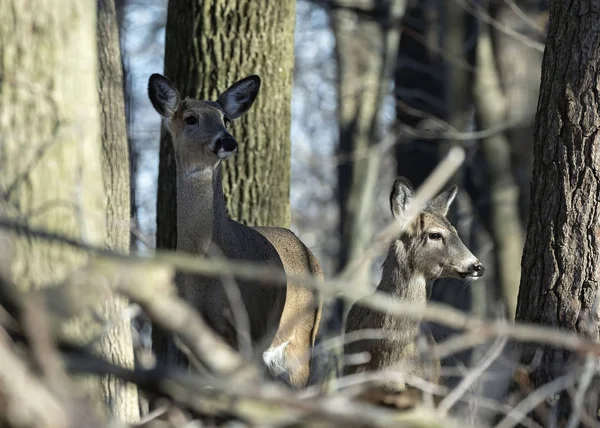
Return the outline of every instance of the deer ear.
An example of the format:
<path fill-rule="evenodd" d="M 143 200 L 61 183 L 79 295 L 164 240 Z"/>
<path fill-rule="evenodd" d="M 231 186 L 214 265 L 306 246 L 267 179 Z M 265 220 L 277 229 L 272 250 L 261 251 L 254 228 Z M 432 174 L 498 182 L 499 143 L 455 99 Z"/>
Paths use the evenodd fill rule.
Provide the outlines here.
<path fill-rule="evenodd" d="M 161 116 L 167 119 L 171 119 L 179 107 L 180 101 L 180 97 L 179 93 L 171 81 L 167 78 L 159 74 L 152 74 L 149 79 L 148 88 L 148 92 L 149 98 L 155 109 Z"/>
<path fill-rule="evenodd" d="M 458 187 L 456 185 L 452 185 L 452 186 L 436 197 L 429 202 L 426 209 L 443 216 L 446 216 L 450 206 L 454 201 L 458 191 Z"/>
<path fill-rule="evenodd" d="M 414 192 L 410 181 L 404 177 L 399 177 L 395 180 L 390 197 L 390 205 L 392 213 L 397 219 L 401 219 L 405 213 L 410 202 L 412 201 Z"/>
<path fill-rule="evenodd" d="M 259 76 L 255 75 L 251 75 L 237 82 L 231 86 L 220 95 L 217 101 L 221 106 L 230 120 L 236 119 L 246 114 L 254 102 L 258 94 L 261 84 L 261 80 Z"/>

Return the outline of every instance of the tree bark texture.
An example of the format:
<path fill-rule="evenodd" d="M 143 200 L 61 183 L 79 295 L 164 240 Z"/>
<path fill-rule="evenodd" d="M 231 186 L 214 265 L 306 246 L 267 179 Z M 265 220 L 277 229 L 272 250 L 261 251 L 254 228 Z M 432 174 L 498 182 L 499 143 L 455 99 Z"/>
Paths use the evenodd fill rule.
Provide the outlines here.
<path fill-rule="evenodd" d="M 600 116 L 599 112 L 600 96 L 598 87 L 600 64 L 600 0 L 552 0 L 550 4 L 550 19 L 548 36 L 542 66 L 541 86 L 536 123 L 530 216 L 522 263 L 522 271 L 516 317 L 518 321 L 533 322 L 574 331 L 598 339 L 599 335 L 595 302 L 600 276 Z M 568 371 L 582 366 L 572 354 L 558 349 L 545 349 L 541 362 L 531 374 L 531 379 L 536 387 Z M 571 398 L 564 395 L 557 405 L 559 419 L 569 414 Z M 524 347 L 523 363 L 532 362 L 535 347 Z M 591 397 L 595 394 L 589 390 L 585 397 Z"/>
<path fill-rule="evenodd" d="M 207 0 L 203 1 L 183 0 L 169 2 L 166 32 L 165 75 L 173 81 L 182 95 L 200 99 L 216 99 L 219 93 L 238 80 L 252 74 L 258 74 L 262 81 L 259 95 L 248 114 L 234 123 L 231 132 L 239 143 L 238 152 L 223 164 L 223 188 L 230 217 L 248 225 L 289 227 L 291 220 L 289 200 L 291 156 L 290 130 L 291 120 L 291 98 L 294 55 L 295 0 Z M 163 130 L 161 134 L 157 207 L 157 248 L 175 249 L 177 245 L 175 174 L 175 159 L 169 135 Z M 153 335 L 154 348 L 160 354 L 165 354 L 167 344 L 157 330 Z"/>
<path fill-rule="evenodd" d="M 114 0 L 97 0 L 97 36 L 100 115 L 102 152 L 102 168 L 106 209 L 106 245 L 109 249 L 125 253 L 129 251 L 130 235 L 130 195 L 129 152 L 124 100 L 122 64 L 116 11 Z M 128 303 L 126 299 L 116 297 L 105 305 L 104 316 L 108 319 L 115 320 L 115 325 L 107 333 L 99 344 L 100 350 L 104 349 L 111 361 L 125 367 L 134 368 L 134 359 L 130 321 L 121 316 Z M 103 385 L 105 397 L 113 413 L 124 421 L 131 422 L 139 419 L 139 410 L 137 390 L 134 385 L 111 376 L 103 378 Z"/>
<path fill-rule="evenodd" d="M 34 227 L 65 235 L 100 247 L 106 243 L 106 201 L 103 188 L 97 85 L 97 63 L 95 5 L 93 1 L 63 0 L 53 2 L 41 1 L 1 0 L 0 55 L 0 203 L 6 216 Z M 62 282 L 84 264 L 88 258 L 86 254 L 64 246 L 11 235 L 13 252 L 10 267 L 11 278 L 21 290 L 37 289 Z M 77 318 L 64 326 L 64 333 L 77 343 L 86 344 L 100 335 L 103 329 L 89 314 Z M 87 377 L 82 380 L 87 392 L 98 406 L 103 402 L 105 388 L 97 377 Z M 115 302 L 110 298 L 105 302 L 98 302 L 98 313 L 102 313 Z M 101 346 L 100 352 L 110 358 L 112 350 Z"/>

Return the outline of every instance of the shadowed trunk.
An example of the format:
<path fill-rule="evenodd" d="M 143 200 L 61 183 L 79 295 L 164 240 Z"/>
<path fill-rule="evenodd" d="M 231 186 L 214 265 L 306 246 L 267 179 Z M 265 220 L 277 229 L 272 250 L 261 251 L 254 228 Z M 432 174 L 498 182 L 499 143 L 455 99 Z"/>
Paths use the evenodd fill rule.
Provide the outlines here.
<path fill-rule="evenodd" d="M 573 331 L 598 340 L 597 307 L 600 254 L 599 223 L 600 199 L 600 159 L 598 152 L 600 140 L 597 130 L 600 126 L 600 97 L 598 90 L 600 63 L 600 36 L 598 14 L 600 2 L 596 0 L 552 0 L 550 4 L 550 21 L 546 47 L 542 64 L 542 80 L 537 113 L 529 222 L 522 263 L 522 271 L 516 317 L 518 321 L 537 323 Z M 530 376 L 534 389 L 573 370 L 580 373 L 584 366 L 579 356 L 559 349 L 544 348 L 541 358 L 532 368 Z M 578 410 L 585 411 L 591 419 L 596 420 L 598 389 L 593 381 L 593 388 L 574 398 L 575 410 L 569 393 L 563 392 L 558 400 L 548 403 L 551 417 L 559 420 L 558 427 Z M 537 346 L 523 346 L 522 362 L 529 365 L 532 361 Z M 541 421 L 544 426 L 551 426 L 551 421 Z"/>
<path fill-rule="evenodd" d="M 403 21 L 404 32 L 400 41 L 397 62 L 394 75 L 396 102 L 396 118 L 400 124 L 415 128 L 421 123 L 431 117 L 442 118 L 445 112 L 444 95 L 444 80 L 443 63 L 438 50 L 440 39 L 439 7 L 436 0 L 427 0 L 409 9 Z M 409 139 L 401 133 L 395 147 L 395 153 L 398 176 L 405 176 L 417 187 L 425 180 L 438 163 L 438 140 L 417 138 Z"/>

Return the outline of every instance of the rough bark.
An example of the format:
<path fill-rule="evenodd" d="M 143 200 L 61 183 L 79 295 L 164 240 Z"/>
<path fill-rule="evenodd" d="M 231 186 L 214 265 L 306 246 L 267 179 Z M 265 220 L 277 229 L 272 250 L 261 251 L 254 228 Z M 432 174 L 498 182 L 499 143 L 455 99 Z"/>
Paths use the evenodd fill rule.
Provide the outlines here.
<path fill-rule="evenodd" d="M 106 247 L 119 252 L 128 252 L 130 240 L 130 197 L 129 154 L 124 101 L 122 65 L 116 12 L 114 0 L 97 0 L 97 36 L 100 115 L 102 152 L 102 168 L 104 188 L 104 195 L 106 199 Z M 113 362 L 122 366 L 132 368 L 134 361 L 130 321 L 125 319 L 121 315 L 128 303 L 125 298 L 115 298 L 105 304 L 103 317 L 113 320 L 119 320 L 107 333 L 99 344 L 99 350 Z M 110 406 L 111 411 L 123 421 L 131 422 L 139 419 L 139 410 L 136 386 L 111 376 L 102 380 L 105 399 Z"/>
<path fill-rule="evenodd" d="M 65 0 L 54 2 L 39 1 L 1 0 L 0 44 L 2 51 L 0 58 L 0 201 L 6 216 L 36 227 L 63 234 L 96 245 L 104 245 L 106 236 L 105 198 L 103 194 L 101 152 L 97 86 L 97 64 L 95 6 L 91 1 Z M 80 251 L 34 239 L 11 235 L 13 249 L 10 272 L 13 281 L 22 290 L 38 289 L 63 280 L 86 262 L 87 256 Z M 101 335 L 102 329 L 88 313 L 65 325 L 65 332 L 74 342 L 87 343 Z M 98 378 L 83 378 L 82 385 L 99 406 L 103 401 L 104 389 Z M 99 302 L 97 310 L 103 314 L 105 302 Z M 100 352 L 110 354 L 109 349 L 101 348 Z M 113 305 L 110 298 L 106 306 Z"/>
<path fill-rule="evenodd" d="M 248 225 L 289 227 L 290 221 L 289 191 L 290 183 L 290 134 L 295 12 L 295 0 L 208 0 L 201 2 L 186 0 L 169 3 L 166 32 L 165 75 L 173 81 L 182 95 L 200 99 L 216 99 L 219 93 L 236 81 L 251 74 L 258 74 L 262 81 L 260 93 L 248 114 L 233 124 L 231 131 L 239 143 L 238 152 L 222 165 L 223 186 L 229 215 L 234 219 Z M 157 208 L 157 247 L 175 249 L 177 245 L 177 210 L 175 196 L 175 159 L 169 134 L 163 131 L 161 135 Z M 168 346 L 160 332 L 153 331 L 153 346 L 159 354 L 164 355 Z"/>
<path fill-rule="evenodd" d="M 600 64 L 600 0 L 552 0 L 550 4 L 550 23 L 542 67 L 541 85 L 536 124 L 530 217 L 522 262 L 522 271 L 516 318 L 520 321 L 539 323 L 573 331 L 598 339 L 599 335 L 595 302 L 600 276 L 600 177 L 600 116 L 599 112 L 600 98 L 598 87 Z M 530 377 L 536 387 L 570 370 L 581 368 L 581 364 L 573 354 L 557 349 L 545 348 L 539 365 L 535 365 Z M 554 405 L 560 420 L 570 413 L 571 399 L 565 394 Z M 535 347 L 524 347 L 523 362 L 527 364 L 532 361 Z M 589 390 L 585 397 L 592 399 L 595 394 Z"/>

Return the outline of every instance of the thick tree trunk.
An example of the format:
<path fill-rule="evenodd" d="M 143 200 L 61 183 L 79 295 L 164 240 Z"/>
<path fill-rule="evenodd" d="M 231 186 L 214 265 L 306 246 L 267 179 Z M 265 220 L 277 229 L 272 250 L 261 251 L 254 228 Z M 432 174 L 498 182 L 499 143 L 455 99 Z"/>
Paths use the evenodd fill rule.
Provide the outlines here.
<path fill-rule="evenodd" d="M 236 81 L 251 74 L 259 74 L 262 80 L 261 90 L 249 113 L 233 125 L 232 133 L 239 143 L 238 152 L 223 164 L 223 186 L 229 215 L 236 220 L 249 225 L 289 227 L 290 221 L 289 189 L 290 185 L 290 135 L 292 78 L 294 59 L 295 0 L 208 0 L 201 2 L 186 0 L 169 2 L 166 36 L 165 75 L 175 83 L 182 95 L 200 99 L 216 99 L 219 93 Z M 177 236 L 175 189 L 175 160 L 170 137 L 164 131 L 161 137 L 157 207 L 157 247 L 175 249 Z M 157 331 L 153 333 L 153 346 L 162 359 L 165 355 L 168 346 L 161 333 Z"/>
<path fill-rule="evenodd" d="M 95 6 L 94 2 L 77 0 L 45 1 L 1 0 L 0 44 L 2 51 L 0 58 L 0 203 L 6 216 L 39 228 L 66 235 L 90 244 L 102 246 L 106 243 L 106 203 L 102 182 L 102 155 L 99 126 Z M 89 259 L 86 254 L 57 244 L 11 235 L 13 249 L 10 271 L 13 280 L 21 290 L 36 289 L 63 281 Z M 78 343 L 88 343 L 102 334 L 103 325 L 98 325 L 90 315 L 81 317 L 66 326 L 65 333 Z M 96 376 L 82 379 L 87 392 L 99 406 L 107 399 L 105 385 Z M 97 312 L 107 315 L 116 304 L 112 298 L 98 304 Z M 99 352 L 108 358 L 115 359 L 110 347 L 100 346 Z"/>
<path fill-rule="evenodd" d="M 122 66 L 117 19 L 114 0 L 97 0 L 97 36 L 99 85 L 98 90 L 100 105 L 102 156 L 102 169 L 106 202 L 106 246 L 110 249 L 121 252 L 128 252 L 130 240 L 130 196 L 129 155 L 124 100 Z M 116 298 L 105 304 L 104 315 L 107 319 L 118 321 L 108 332 L 99 344 L 99 350 L 113 362 L 125 367 L 133 368 L 134 362 L 130 321 L 123 318 L 122 313 L 127 305 L 126 299 Z M 104 395 L 114 414 L 124 421 L 136 421 L 139 417 L 139 410 L 137 390 L 135 386 L 113 377 L 105 377 L 103 381 Z"/>
<path fill-rule="evenodd" d="M 536 122 L 530 216 L 522 263 L 523 267 L 517 309 L 517 320 L 544 324 L 577 332 L 598 340 L 599 336 L 595 303 L 600 284 L 600 218 L 600 159 L 599 155 L 600 139 L 597 131 L 600 125 L 598 82 L 600 66 L 600 23 L 598 16 L 600 0 L 552 0 L 550 4 L 550 24 L 542 66 L 542 80 Z M 535 364 L 530 378 L 536 388 L 568 371 L 580 369 L 582 365 L 573 354 L 557 349 L 545 349 L 539 364 Z M 571 399 L 565 394 L 555 404 L 559 419 L 566 418 L 571 409 Z M 536 348 L 532 345 L 524 348 L 523 363 L 531 364 Z M 593 399 L 595 393 L 588 391 L 584 397 Z M 590 416 L 595 420 L 595 411 Z"/>

